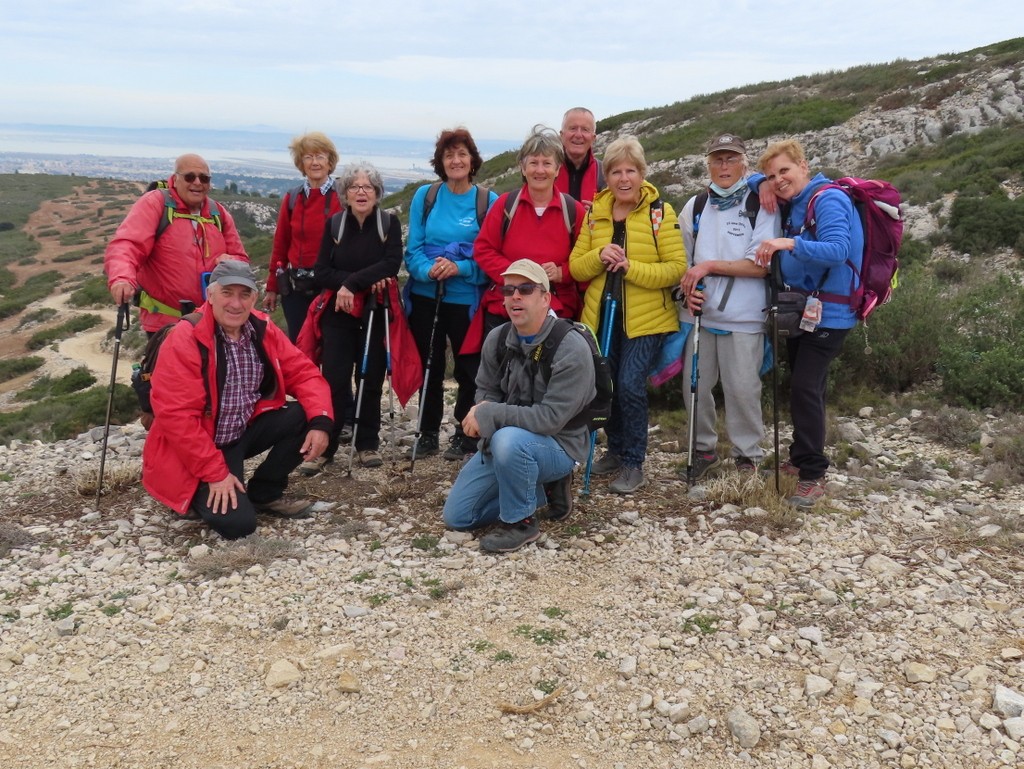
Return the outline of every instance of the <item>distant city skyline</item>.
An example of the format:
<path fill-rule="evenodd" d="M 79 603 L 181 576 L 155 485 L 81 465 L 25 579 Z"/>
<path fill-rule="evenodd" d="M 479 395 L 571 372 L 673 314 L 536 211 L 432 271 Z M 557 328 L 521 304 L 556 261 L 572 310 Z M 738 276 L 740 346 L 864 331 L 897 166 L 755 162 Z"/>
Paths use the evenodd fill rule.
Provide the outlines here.
<path fill-rule="evenodd" d="M 998 0 L 983 4 L 955 1 L 889 3 L 882 0 L 754 3 L 639 6 L 585 2 L 495 4 L 395 0 L 385 15 L 379 5 L 298 0 L 168 4 L 154 0 L 112 0 L 102 6 L 68 0 L 39 4 L 0 0 L 0 67 L 12 75 L 0 81 L 4 122 L 88 126 L 238 129 L 266 126 L 289 135 L 315 129 L 339 136 L 432 140 L 442 128 L 462 124 L 478 138 L 515 146 L 536 122 L 557 126 L 566 107 L 589 106 L 599 119 L 631 110 L 649 108 L 731 88 L 858 66 L 961 52 L 1024 34 L 1024 5 Z"/>

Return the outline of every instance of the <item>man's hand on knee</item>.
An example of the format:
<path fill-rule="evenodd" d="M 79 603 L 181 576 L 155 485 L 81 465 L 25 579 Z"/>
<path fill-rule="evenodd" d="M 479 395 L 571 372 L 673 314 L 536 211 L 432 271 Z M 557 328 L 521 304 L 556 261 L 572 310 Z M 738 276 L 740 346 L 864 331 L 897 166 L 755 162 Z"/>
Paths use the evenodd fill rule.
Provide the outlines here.
<path fill-rule="evenodd" d="M 304 461 L 310 461 L 322 455 L 328 446 L 329 440 L 328 434 L 325 431 L 313 429 L 308 431 L 304 442 L 300 450 L 303 456 Z"/>
<path fill-rule="evenodd" d="M 237 477 L 230 473 L 224 479 L 209 484 L 209 493 L 207 503 L 213 514 L 226 515 L 229 511 L 237 508 L 237 492 L 245 492 L 245 486 Z"/>

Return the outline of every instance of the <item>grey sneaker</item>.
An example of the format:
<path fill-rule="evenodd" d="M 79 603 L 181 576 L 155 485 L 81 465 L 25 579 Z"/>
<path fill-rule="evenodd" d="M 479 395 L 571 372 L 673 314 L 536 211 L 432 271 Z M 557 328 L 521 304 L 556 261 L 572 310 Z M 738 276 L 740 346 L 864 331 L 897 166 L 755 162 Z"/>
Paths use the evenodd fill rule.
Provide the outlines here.
<path fill-rule="evenodd" d="M 547 498 L 547 512 L 545 518 L 551 521 L 561 521 L 568 517 L 572 511 L 573 505 L 572 482 L 573 474 L 571 473 L 562 478 L 544 485 Z"/>
<path fill-rule="evenodd" d="M 330 460 L 323 455 L 312 460 L 303 462 L 298 466 L 297 471 L 300 474 L 309 477 L 315 476 L 323 471 Z"/>
<path fill-rule="evenodd" d="M 697 481 L 703 478 L 710 473 L 719 469 L 722 463 L 719 457 L 713 452 L 701 452 L 695 451 L 691 466 L 684 470 L 684 479 L 688 480 Z M 688 476 L 687 473 L 692 473 L 692 476 Z"/>
<path fill-rule="evenodd" d="M 363 468 L 374 468 L 382 466 L 383 461 L 378 451 L 371 449 L 357 451 L 358 460 Z"/>
<path fill-rule="evenodd" d="M 487 552 L 500 553 L 513 552 L 532 542 L 536 541 L 540 536 L 540 530 L 535 516 L 530 516 L 514 524 L 499 523 L 494 530 L 480 539 L 480 549 Z"/>
<path fill-rule="evenodd" d="M 642 488 L 646 483 L 642 468 L 634 468 L 623 465 L 617 478 L 609 484 L 608 489 L 613 492 L 619 494 L 630 494 Z"/>
<path fill-rule="evenodd" d="M 591 474 L 599 476 L 612 474 L 619 470 L 622 466 L 622 461 L 620 457 L 609 452 L 605 452 L 601 459 L 595 461 L 591 468 Z"/>
<path fill-rule="evenodd" d="M 283 498 L 278 499 L 267 503 L 258 504 L 254 504 L 255 510 L 259 513 L 285 518 L 294 519 L 308 517 L 313 506 L 313 502 L 308 499 L 299 499 L 287 500 Z"/>

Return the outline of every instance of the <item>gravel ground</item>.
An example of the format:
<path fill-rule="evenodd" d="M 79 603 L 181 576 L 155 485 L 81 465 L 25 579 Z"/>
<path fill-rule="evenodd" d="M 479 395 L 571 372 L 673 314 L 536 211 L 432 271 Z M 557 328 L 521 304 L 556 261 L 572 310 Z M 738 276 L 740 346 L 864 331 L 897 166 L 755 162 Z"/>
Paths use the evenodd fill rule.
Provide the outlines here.
<path fill-rule="evenodd" d="M 913 417 L 843 419 L 863 450 L 830 478 L 828 502 L 798 517 L 775 505 L 722 502 L 736 475 L 690 493 L 678 479 L 678 447 L 653 435 L 646 489 L 630 499 L 608 494 L 601 479 L 566 522 L 545 526 L 542 541 L 507 557 L 482 554 L 472 536 L 442 530 L 439 509 L 457 467 L 438 458 L 420 459 L 412 478 L 394 465 L 346 474 L 343 460 L 318 479 L 297 479 L 292 491 L 317 497 L 317 515 L 305 521 L 268 520 L 250 540 L 228 544 L 196 522 L 178 519 L 134 485 L 143 435 L 138 425 L 113 429 L 103 505 L 94 504 L 98 432 L 58 444 L 17 443 L 0 448 L 0 732 L 0 767 L 385 767 L 403 768 L 598 767 L 1024 767 L 1024 599 L 1022 486 L 988 487 L 958 455 L 916 433 Z"/>

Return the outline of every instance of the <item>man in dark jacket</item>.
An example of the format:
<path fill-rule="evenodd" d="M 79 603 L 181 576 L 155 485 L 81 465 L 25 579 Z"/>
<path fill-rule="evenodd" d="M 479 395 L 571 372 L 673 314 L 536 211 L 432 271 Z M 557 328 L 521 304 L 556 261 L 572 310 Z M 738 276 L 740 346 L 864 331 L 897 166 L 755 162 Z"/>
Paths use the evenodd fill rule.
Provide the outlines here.
<path fill-rule="evenodd" d="M 551 361 L 550 379 L 536 360 L 554 324 L 560 322 L 550 311 L 550 283 L 544 269 L 530 259 L 514 261 L 502 274 L 504 301 L 511 322 L 494 329 L 484 341 L 477 377 L 476 403 L 461 423 L 466 436 L 479 439 L 480 450 L 464 463 L 444 507 L 444 522 L 452 529 L 467 530 L 497 523 L 495 529 L 479 540 L 482 551 L 511 553 L 541 536 L 535 512 L 547 497 L 550 511 L 556 511 L 559 518 L 567 516 L 571 507 L 571 479 L 573 468 L 587 459 L 590 437 L 586 425 L 571 427 L 567 425 L 596 395 L 591 348 L 581 335 L 570 331 L 557 346 Z"/>
<path fill-rule="evenodd" d="M 143 483 L 150 494 L 182 515 L 192 510 L 223 536 L 231 540 L 255 532 L 257 512 L 291 518 L 307 514 L 311 501 L 283 499 L 289 473 L 302 461 L 315 458 L 325 451 L 334 422 L 329 387 L 315 365 L 289 341 L 286 335 L 254 308 L 259 292 L 249 264 L 227 259 L 214 268 L 200 322 L 180 321 L 163 342 L 152 379 L 154 421 L 143 450 Z M 245 484 L 244 460 L 269 450 L 268 455 Z M 298 402 L 286 401 L 286 395 L 293 395 Z"/>

